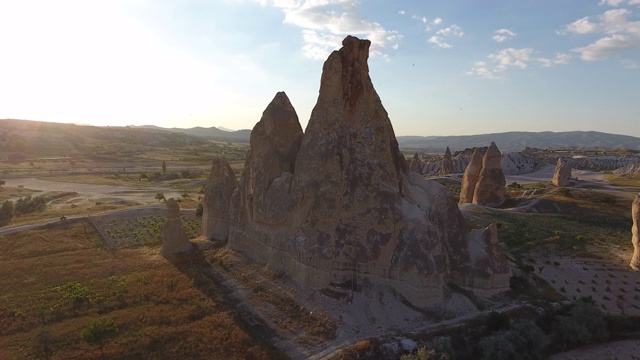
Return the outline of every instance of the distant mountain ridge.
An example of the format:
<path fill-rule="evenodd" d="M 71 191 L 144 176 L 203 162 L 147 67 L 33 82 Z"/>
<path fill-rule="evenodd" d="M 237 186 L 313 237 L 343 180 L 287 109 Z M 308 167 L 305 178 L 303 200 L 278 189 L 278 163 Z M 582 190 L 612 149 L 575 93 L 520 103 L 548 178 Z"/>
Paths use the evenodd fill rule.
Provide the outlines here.
<path fill-rule="evenodd" d="M 214 127 L 204 128 L 206 127 L 180 128 L 165 128 L 152 125 L 135 126 L 141 128 L 160 130 L 185 134 L 193 136 L 210 138 L 222 140 L 230 140 L 242 142 L 249 142 L 251 130 L 247 129 L 232 131 L 227 131 Z"/>
<path fill-rule="evenodd" d="M 634 150 L 640 150 L 640 138 L 631 136 L 614 134 L 592 131 L 553 132 L 548 131 L 544 132 L 510 132 L 460 136 L 398 136 L 397 138 L 400 148 L 404 150 L 425 150 L 444 151 L 448 145 L 452 151 L 475 147 L 488 146 L 493 140 L 501 151 L 523 151 L 526 147 L 544 149 L 613 149 L 620 148 Z"/>
<path fill-rule="evenodd" d="M 411 151 L 444 151 L 448 145 L 452 151 L 462 150 L 466 148 L 488 146 L 493 140 L 501 151 L 522 151 L 527 147 L 545 149 L 613 149 L 620 148 L 634 150 L 640 150 L 640 138 L 626 135 L 612 134 L 593 131 L 579 131 L 557 132 L 547 131 L 543 132 L 511 132 L 456 136 L 398 136 L 397 140 L 401 149 Z M 166 128 L 150 125 L 145 125 L 140 127 L 186 134 L 194 136 L 242 142 L 249 142 L 251 130 L 226 131 L 215 127 L 206 128 L 202 127 L 186 128 Z"/>

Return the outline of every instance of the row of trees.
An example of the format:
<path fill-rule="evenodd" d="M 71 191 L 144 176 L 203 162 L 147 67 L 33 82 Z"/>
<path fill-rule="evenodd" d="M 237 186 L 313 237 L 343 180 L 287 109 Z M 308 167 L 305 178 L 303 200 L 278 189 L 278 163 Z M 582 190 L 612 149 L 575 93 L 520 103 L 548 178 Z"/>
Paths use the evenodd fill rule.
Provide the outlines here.
<path fill-rule="evenodd" d="M 33 197 L 29 195 L 23 198 L 19 198 L 15 203 L 13 201 L 7 200 L 0 205 L 0 226 L 8 224 L 15 215 L 23 215 L 38 211 L 45 210 L 47 199 L 43 196 L 39 196 Z"/>

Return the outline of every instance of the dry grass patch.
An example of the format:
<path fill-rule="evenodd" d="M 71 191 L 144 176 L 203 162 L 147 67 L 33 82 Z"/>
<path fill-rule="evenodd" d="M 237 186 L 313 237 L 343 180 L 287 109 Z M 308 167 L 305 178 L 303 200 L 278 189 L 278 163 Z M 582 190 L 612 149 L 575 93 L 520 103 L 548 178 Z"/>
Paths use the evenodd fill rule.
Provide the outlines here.
<path fill-rule="evenodd" d="M 189 264 L 184 264 L 180 269 L 158 255 L 158 247 L 144 247 L 123 249 L 113 252 L 106 249 L 102 240 L 90 223 L 78 220 L 57 227 L 22 232 L 0 237 L 0 288 L 5 289 L 0 297 L 0 357 L 4 359 L 69 358 L 95 359 L 100 357 L 100 350 L 81 341 L 81 333 L 93 319 L 112 318 L 118 329 L 116 337 L 105 345 L 105 357 L 115 359 L 175 359 L 179 358 L 200 359 L 218 358 L 233 359 L 248 358 L 263 359 L 282 356 L 247 333 L 234 319 L 233 307 L 217 284 L 213 283 L 204 284 L 211 289 L 206 295 L 199 289 L 207 279 L 197 279 L 189 275 Z"/>

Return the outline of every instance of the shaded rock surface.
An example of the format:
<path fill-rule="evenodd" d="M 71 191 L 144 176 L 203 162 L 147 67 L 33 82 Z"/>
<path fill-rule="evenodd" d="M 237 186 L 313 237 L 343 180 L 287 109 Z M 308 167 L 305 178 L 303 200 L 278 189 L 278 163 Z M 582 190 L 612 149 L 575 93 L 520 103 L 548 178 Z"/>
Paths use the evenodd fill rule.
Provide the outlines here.
<path fill-rule="evenodd" d="M 423 166 L 423 163 L 418 154 L 416 152 L 410 163 L 409 167 L 410 171 L 416 172 L 416 173 L 420 174 Z"/>
<path fill-rule="evenodd" d="M 482 169 L 482 160 L 481 149 L 478 148 L 474 150 L 469 163 L 464 173 L 461 184 L 461 189 L 460 194 L 459 203 L 473 203 L 473 197 L 479 176 Z"/>
<path fill-rule="evenodd" d="M 189 252 L 191 249 L 191 245 L 183 228 L 182 220 L 180 217 L 180 208 L 178 203 L 172 198 L 171 198 L 166 201 L 167 211 L 167 217 L 163 229 L 161 255 L 164 256 L 182 252 Z"/>
<path fill-rule="evenodd" d="M 630 267 L 636 270 L 640 270 L 640 193 L 635 198 L 632 204 L 632 217 L 633 221 L 632 230 L 632 242 L 634 250 L 630 264 Z"/>
<path fill-rule="evenodd" d="M 471 276 L 468 228 L 447 187 L 409 171 L 409 166 L 399 149 L 390 120 L 369 78 L 367 61 L 370 42 L 349 36 L 343 40 L 343 48 L 332 53 L 324 64 L 319 95 L 303 136 L 292 106 L 278 94 L 256 126 L 271 130 L 268 137 L 266 131 L 254 129 L 242 178 L 229 203 L 231 220 L 228 247 L 242 252 L 271 269 L 285 272 L 304 287 L 360 289 L 362 282 L 390 286 L 416 305 L 421 306 L 441 302 L 446 281 L 453 279 L 465 286 Z"/>
<path fill-rule="evenodd" d="M 224 159 L 213 159 L 211 171 L 206 184 L 202 201 L 203 209 L 202 224 L 203 230 L 203 234 L 207 239 L 226 241 L 228 238 L 230 213 L 229 210 L 229 205 L 233 192 L 238 186 L 235 175 L 228 162 Z"/>
<path fill-rule="evenodd" d="M 502 205 L 506 199 L 505 187 L 506 183 L 504 175 L 501 166 L 501 153 L 493 141 L 483 157 L 482 166 L 475 188 L 473 198 L 473 204 L 495 207 Z"/>
<path fill-rule="evenodd" d="M 508 290 L 508 286 L 511 275 L 511 269 L 509 265 L 508 260 L 498 242 L 497 231 L 496 224 L 492 224 L 488 227 L 483 229 L 475 229 L 471 231 L 469 247 L 469 251 L 471 260 L 471 276 L 467 277 L 469 282 L 468 286 L 475 288 L 484 290 L 486 295 L 494 294 L 500 292 Z"/>
<path fill-rule="evenodd" d="M 564 159 L 559 158 L 557 162 L 552 180 L 552 183 L 556 186 L 560 187 L 564 187 L 570 185 L 571 179 L 571 167 L 568 161 Z"/>
<path fill-rule="evenodd" d="M 443 176 L 446 175 L 453 173 L 453 165 L 451 152 L 449 148 L 447 146 L 444 157 L 441 162 L 441 165 L 439 171 L 439 175 Z"/>

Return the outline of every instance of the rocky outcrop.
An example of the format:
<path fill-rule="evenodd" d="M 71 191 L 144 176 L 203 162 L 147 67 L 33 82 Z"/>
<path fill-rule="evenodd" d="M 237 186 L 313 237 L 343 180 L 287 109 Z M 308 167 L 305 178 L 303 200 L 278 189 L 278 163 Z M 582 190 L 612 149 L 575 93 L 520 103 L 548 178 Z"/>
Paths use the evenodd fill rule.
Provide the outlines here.
<path fill-rule="evenodd" d="M 286 217 L 289 203 L 286 201 L 295 167 L 296 159 L 303 137 L 303 133 L 295 110 L 284 92 L 278 92 L 263 113 L 261 118 L 252 131 L 250 139 L 250 149 L 246 158 L 240 186 L 241 201 L 249 221 L 273 225 L 283 224 L 287 221 Z"/>
<path fill-rule="evenodd" d="M 410 171 L 420 174 L 423 166 L 423 163 L 418 154 L 416 152 L 410 163 L 409 167 Z"/>
<path fill-rule="evenodd" d="M 496 224 L 492 224 L 488 227 L 483 229 L 475 229 L 471 231 L 469 247 L 469 251 L 471 260 L 471 272 L 468 278 L 469 286 L 482 291 L 486 295 L 492 295 L 496 293 L 508 290 L 509 280 L 512 274 L 507 258 L 498 242 Z"/>
<path fill-rule="evenodd" d="M 469 231 L 461 213 L 447 188 L 412 172 L 398 146 L 390 120 L 369 78 L 367 61 L 370 42 L 349 36 L 344 39 L 342 48 L 332 53 L 324 64 L 319 95 L 304 134 L 298 132 L 292 111 L 274 111 L 255 126 L 271 127 L 270 136 L 254 140 L 254 134 L 262 133 L 254 129 L 242 179 L 229 204 L 231 220 L 228 247 L 242 252 L 268 268 L 287 273 L 301 285 L 314 288 L 359 289 L 364 282 L 392 287 L 415 305 L 422 306 L 441 302 L 446 281 L 456 281 L 467 287 L 470 274 Z M 277 108 L 293 110 L 289 103 L 280 100 Z M 266 169 L 264 177 L 260 172 Z"/>
<path fill-rule="evenodd" d="M 635 174 L 640 173 L 640 163 L 636 163 L 634 164 L 630 164 L 619 168 L 614 171 L 614 173 L 623 174 Z"/>
<path fill-rule="evenodd" d="M 448 175 L 452 173 L 453 173 L 453 167 L 451 151 L 450 151 L 449 147 L 447 147 L 445 153 L 444 158 L 442 159 L 439 171 L 439 175 L 441 176 Z"/>
<path fill-rule="evenodd" d="M 558 187 L 564 187 L 570 185 L 571 179 L 571 167 L 568 161 L 561 158 L 559 158 L 557 162 L 552 180 L 553 184 Z"/>
<path fill-rule="evenodd" d="M 640 194 L 638 194 L 632 203 L 632 218 L 633 222 L 632 229 L 632 242 L 634 250 L 630 264 L 630 267 L 635 270 L 640 270 Z"/>
<path fill-rule="evenodd" d="M 540 159 L 534 156 L 521 152 L 502 153 L 501 165 L 504 175 L 510 175 L 525 174 L 535 171 L 541 163 Z M 451 161 L 451 171 L 448 173 L 464 173 L 471 160 L 471 157 L 476 148 L 482 157 L 488 148 L 487 146 L 469 149 L 461 151 L 456 151 Z M 447 169 L 443 170 L 442 167 L 444 159 L 439 161 L 432 161 L 424 162 L 420 173 L 424 175 L 435 176 L 442 175 L 443 172 L 447 173 Z"/>
<path fill-rule="evenodd" d="M 492 207 L 496 207 L 502 205 L 506 199 L 505 187 L 506 183 L 504 175 L 501 166 L 501 153 L 493 141 L 483 157 L 482 166 L 475 188 L 472 203 Z"/>
<path fill-rule="evenodd" d="M 479 176 L 482 169 L 482 163 L 483 159 L 480 149 L 475 149 L 471 155 L 471 159 L 464 173 L 461 184 L 461 188 L 459 202 L 460 204 L 473 202 L 473 197 Z"/>
<path fill-rule="evenodd" d="M 503 153 L 502 155 L 501 166 L 502 170 L 505 175 L 514 175 L 530 173 L 535 171 L 540 165 L 541 161 L 534 157 L 530 156 L 523 152 L 512 152 L 508 153 Z"/>
<path fill-rule="evenodd" d="M 191 245 L 183 228 L 182 220 L 180 217 L 180 208 L 178 203 L 172 198 L 171 198 L 166 201 L 167 211 L 167 216 L 163 230 L 161 255 L 165 256 L 183 252 L 189 252 L 191 249 Z"/>
<path fill-rule="evenodd" d="M 213 160 L 211 171 L 207 180 L 202 201 L 203 211 L 202 221 L 203 235 L 208 239 L 226 241 L 228 238 L 230 213 L 229 212 L 229 206 L 232 195 L 234 191 L 238 186 L 235 175 L 228 162 L 224 159 L 217 158 Z"/>

